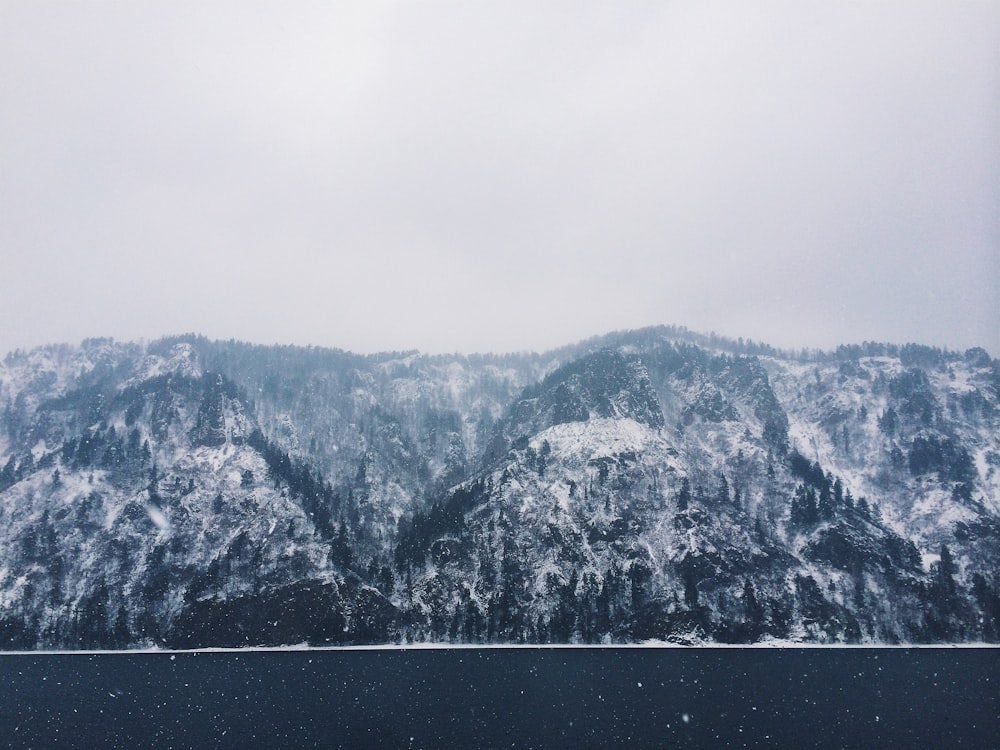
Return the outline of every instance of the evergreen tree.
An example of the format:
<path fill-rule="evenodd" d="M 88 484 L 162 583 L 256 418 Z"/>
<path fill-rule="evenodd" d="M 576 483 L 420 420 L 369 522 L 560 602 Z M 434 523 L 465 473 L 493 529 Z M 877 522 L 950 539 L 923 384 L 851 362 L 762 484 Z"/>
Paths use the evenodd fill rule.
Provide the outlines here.
<path fill-rule="evenodd" d="M 3 489 L 15 483 L 16 479 L 16 460 L 13 454 L 12 454 L 0 472 L 0 489 Z"/>
<path fill-rule="evenodd" d="M 33 454 L 29 451 L 25 455 L 18 464 L 16 477 L 19 480 L 26 478 L 35 470 L 35 462 Z"/>
<path fill-rule="evenodd" d="M 677 505 L 678 511 L 684 511 L 688 509 L 691 499 L 691 493 L 689 479 L 685 476 L 682 480 L 680 489 L 677 498 Z"/>
<path fill-rule="evenodd" d="M 941 600 L 946 602 L 952 600 L 956 593 L 956 584 L 954 576 L 957 571 L 957 567 L 954 562 L 952 555 L 949 548 L 946 544 L 942 544 L 940 552 L 940 559 L 937 571 L 937 587 Z"/>
<path fill-rule="evenodd" d="M 755 588 L 750 578 L 744 578 L 743 601 L 745 616 L 747 642 L 754 642 L 760 639 L 764 631 L 764 609 L 758 598 Z"/>
<path fill-rule="evenodd" d="M 730 504 L 731 500 L 729 485 L 728 481 L 724 474 L 720 473 L 720 479 L 717 494 L 717 499 L 721 504 L 726 505 Z"/>
<path fill-rule="evenodd" d="M 889 407 L 878 420 L 879 429 L 885 434 L 890 436 L 894 435 L 898 426 L 898 417 L 896 411 L 891 407 Z"/>

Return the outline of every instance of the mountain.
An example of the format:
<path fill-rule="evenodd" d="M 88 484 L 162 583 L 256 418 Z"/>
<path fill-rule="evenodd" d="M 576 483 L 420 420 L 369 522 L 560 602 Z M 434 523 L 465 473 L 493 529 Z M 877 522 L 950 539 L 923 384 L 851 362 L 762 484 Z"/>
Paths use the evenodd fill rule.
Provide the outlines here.
<path fill-rule="evenodd" d="M 766 640 L 836 643 L 1000 641 L 1000 363 L 980 348 L 958 353 L 917 345 L 863 344 L 827 352 L 782 352 L 766 346 L 663 327 L 615 333 L 542 354 L 429 356 L 408 352 L 361 356 L 338 350 L 216 342 L 192 334 L 141 344 L 100 339 L 11 353 L 0 367 L 0 649 L 171 647 L 398 642 L 752 642 Z"/>

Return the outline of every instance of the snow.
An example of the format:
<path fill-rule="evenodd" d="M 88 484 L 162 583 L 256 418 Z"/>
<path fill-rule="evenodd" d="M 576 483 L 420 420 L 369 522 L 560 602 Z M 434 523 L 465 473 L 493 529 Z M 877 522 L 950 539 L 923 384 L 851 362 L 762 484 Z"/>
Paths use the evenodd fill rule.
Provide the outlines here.
<path fill-rule="evenodd" d="M 451 460 L 464 464 L 463 482 L 492 478 L 491 494 L 467 516 L 467 530 L 453 537 L 470 557 L 415 569 L 414 583 L 439 585 L 445 601 L 455 603 L 461 592 L 485 612 L 489 593 L 477 579 L 476 554 L 498 550 L 498 536 L 482 547 L 487 524 L 503 512 L 536 597 L 530 616 L 549 614 L 545 579 L 568 582 L 575 573 L 602 582 L 612 564 L 621 572 L 638 563 L 652 567 L 653 591 L 664 598 L 681 591 L 676 565 L 685 553 L 738 559 L 737 571 L 768 547 L 749 533 L 755 520 L 766 526 L 773 539 L 788 542 L 787 505 L 796 480 L 761 438 L 763 424 L 751 397 L 707 367 L 688 380 L 668 375 L 655 384 L 667 421 L 661 431 L 629 418 L 603 417 L 545 427 L 528 438 L 535 457 L 551 451 L 544 468 L 523 446 L 487 469 L 476 468 L 489 419 L 477 434 L 480 413 L 499 420 L 523 387 L 558 365 L 556 356 L 497 360 L 485 366 L 466 359 L 411 354 L 339 377 L 318 375 L 296 394 L 271 401 L 252 379 L 243 384 L 258 400 L 254 413 L 246 405 L 246 426 L 258 426 L 285 451 L 308 459 L 339 491 L 353 488 L 362 519 L 355 533 L 361 562 L 390 560 L 398 520 L 448 495 L 442 478 Z M 141 591 L 159 554 L 166 569 L 185 576 L 223 560 L 235 570 L 204 596 L 237 594 L 252 587 L 247 567 L 225 555 L 238 538 L 259 555 L 262 573 L 282 581 L 293 580 L 289 559 L 318 579 L 330 580 L 339 574 L 298 501 L 269 481 L 263 459 L 247 446 L 193 447 L 189 439 L 199 404 L 181 397 L 167 436 L 151 442 L 160 476 L 161 503 L 152 503 L 145 473 L 127 478 L 100 470 L 74 471 L 59 463 L 63 487 L 53 489 L 49 467 L 4 490 L 0 499 L 0 551 L 13 548 L 31 526 L 51 517 L 59 552 L 76 567 L 65 582 L 67 607 L 75 605 L 98 581 L 112 582 L 111 607 Z M 978 391 L 996 408 L 987 373 L 959 361 L 926 372 L 942 413 L 927 425 L 906 424 L 894 435 L 882 434 L 877 419 L 894 401 L 886 382 L 906 370 L 895 357 L 866 358 L 840 372 L 837 361 L 798 362 L 772 357 L 763 359 L 775 397 L 789 418 L 789 444 L 843 481 L 854 497 L 878 502 L 893 528 L 918 544 L 926 570 L 958 522 L 978 520 L 984 511 L 953 499 L 953 483 L 888 465 L 891 448 L 906 454 L 915 434 L 947 435 L 968 448 L 977 472 L 972 493 L 995 515 L 1000 505 L 998 419 L 987 412 L 965 419 L 957 397 Z M 77 377 L 100 363 L 128 364 L 130 376 L 115 387 L 170 373 L 198 374 L 198 356 L 191 344 L 179 343 L 165 356 L 149 354 L 147 348 L 103 343 L 88 347 L 39 350 L 0 366 L 0 404 L 24 392 L 28 410 L 74 387 Z M 851 575 L 802 558 L 807 532 L 781 549 L 791 556 L 783 586 L 794 596 L 794 575 L 813 575 L 829 602 L 850 609 Z M 679 517 L 675 501 L 682 477 L 710 491 L 722 474 L 743 492 L 743 510 L 701 507 Z M 69 418 L 18 443 L 0 429 L 0 449 L 22 455 L 29 441 L 36 461 L 59 449 Z M 19 604 L 26 584 L 25 567 L 11 555 L 0 554 L 0 605 Z M 717 585 L 702 602 L 714 615 L 740 600 L 740 580 Z M 703 417 L 685 411 L 698 398 L 724 407 Z M 183 608 L 183 583 L 162 605 L 171 615 Z M 425 425 L 447 414 L 446 440 L 429 434 Z M 889 583 L 865 580 L 869 595 L 893 593 Z M 958 543 L 959 565 L 969 570 L 971 552 Z M 121 411 L 108 415 L 108 423 L 126 430 Z M 138 420 L 143 437 L 152 436 L 146 412 Z M 234 429 L 238 408 L 226 410 L 227 425 Z M 253 472 L 254 487 L 242 487 L 243 472 Z M 364 486 L 352 484 L 363 460 Z M 415 477 L 416 465 L 426 466 L 429 479 Z M 643 345 L 627 345 L 634 356 L 643 357 Z M 33 563 L 27 574 L 35 577 L 45 566 Z M 767 464 L 774 463 L 774 478 L 764 478 Z M 399 583 L 392 600 L 403 604 Z M 611 414 L 624 403 L 612 400 Z"/>
<path fill-rule="evenodd" d="M 924 552 L 921 556 L 923 567 L 925 571 L 930 571 L 932 565 L 940 562 L 940 555 L 928 552 Z"/>
<path fill-rule="evenodd" d="M 789 649 L 798 650 L 852 650 L 881 651 L 916 650 L 927 651 L 982 650 L 997 651 L 997 644 L 977 642 L 938 644 L 903 643 L 893 644 L 864 643 L 858 644 L 804 642 L 785 639 L 773 639 L 750 644 L 725 644 L 709 642 L 683 643 L 651 640 L 635 643 L 558 644 L 471 644 L 418 641 L 402 644 L 369 644 L 326 646 L 313 646 L 306 643 L 298 643 L 274 646 L 214 647 L 183 649 L 171 649 L 156 647 L 138 647 L 133 649 L 79 650 L 46 649 L 27 651 L 0 651 L 0 655 L 29 658 L 40 656 L 69 656 L 81 658 L 97 655 L 161 656 L 165 655 L 236 654 L 298 652 L 315 652 L 319 653 L 367 651 L 386 652 L 411 651 L 497 651 L 518 650 L 522 651 L 623 650 L 722 650 L 728 651 Z"/>
<path fill-rule="evenodd" d="M 121 390 L 141 383 L 147 380 L 167 374 L 191 377 L 197 377 L 201 375 L 201 369 L 198 364 L 196 353 L 190 343 L 183 342 L 173 345 L 168 358 L 158 355 L 148 354 L 137 362 L 130 377 L 122 385 Z"/>
<path fill-rule="evenodd" d="M 529 443 L 536 451 L 540 451 L 544 442 L 548 441 L 557 460 L 563 461 L 583 458 L 587 460 L 603 457 L 615 457 L 628 451 L 641 452 L 652 443 L 660 442 L 662 438 L 650 428 L 632 419 L 592 418 L 587 421 L 556 425 L 536 434 Z"/>
<path fill-rule="evenodd" d="M 154 505 L 150 503 L 145 506 L 147 512 L 151 520 L 160 531 L 169 532 L 171 527 L 170 523 L 165 514 L 158 508 Z"/>

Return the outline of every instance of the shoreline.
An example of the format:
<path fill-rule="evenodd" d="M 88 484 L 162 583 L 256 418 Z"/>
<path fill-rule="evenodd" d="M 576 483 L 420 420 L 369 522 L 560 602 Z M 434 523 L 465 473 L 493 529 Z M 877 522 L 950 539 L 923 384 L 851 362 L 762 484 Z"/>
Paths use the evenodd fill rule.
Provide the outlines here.
<path fill-rule="evenodd" d="M 242 654 L 284 652 L 295 653 L 315 652 L 319 653 L 369 651 L 422 651 L 533 650 L 668 650 L 675 651 L 720 650 L 892 650 L 951 650 L 955 649 L 1000 650 L 1000 644 L 986 643 L 912 644 L 823 644 L 788 642 L 773 642 L 749 644 L 735 644 L 713 643 L 687 645 L 664 642 L 649 642 L 626 644 L 451 644 L 430 642 L 407 644 L 378 644 L 335 646 L 286 645 L 280 646 L 214 647 L 184 649 L 143 648 L 110 650 L 50 650 L 0 651 L 0 656 L 53 656 L 156 655 Z"/>

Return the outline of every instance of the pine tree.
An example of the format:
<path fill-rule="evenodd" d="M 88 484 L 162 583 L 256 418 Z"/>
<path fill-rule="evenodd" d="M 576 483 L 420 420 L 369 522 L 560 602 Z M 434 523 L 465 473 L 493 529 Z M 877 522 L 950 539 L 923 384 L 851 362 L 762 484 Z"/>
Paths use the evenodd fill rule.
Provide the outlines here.
<path fill-rule="evenodd" d="M 13 454 L 12 454 L 0 472 L 0 489 L 3 489 L 13 484 L 16 479 L 16 460 Z"/>
<path fill-rule="evenodd" d="M 956 584 L 954 576 L 957 571 L 957 567 L 954 562 L 952 555 L 949 548 L 946 544 L 942 544 L 940 552 L 940 560 L 937 571 L 937 586 L 940 593 L 940 597 L 945 601 L 949 601 L 954 598 L 956 591 Z"/>
<path fill-rule="evenodd" d="M 684 511 L 688 509 L 691 498 L 691 493 L 689 481 L 687 477 L 683 477 L 677 500 L 677 505 L 678 511 Z"/>
<path fill-rule="evenodd" d="M 720 473 L 720 478 L 717 495 L 717 499 L 721 504 L 726 505 L 730 504 L 731 500 L 729 484 L 724 474 Z"/>
<path fill-rule="evenodd" d="M 751 642 L 757 641 L 763 633 L 764 625 L 764 608 L 760 603 L 756 592 L 752 582 L 749 578 L 745 578 L 743 589 L 743 601 L 746 619 L 748 640 Z"/>

